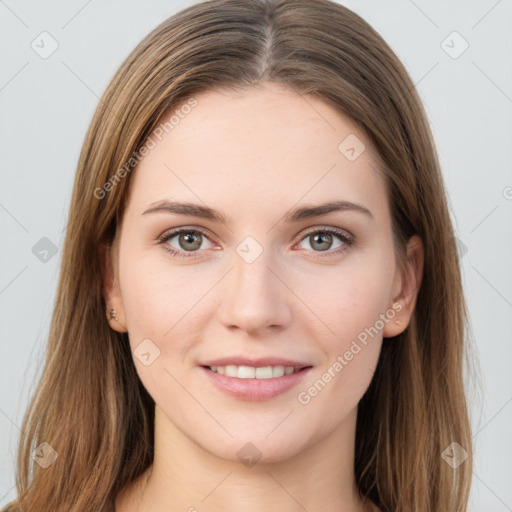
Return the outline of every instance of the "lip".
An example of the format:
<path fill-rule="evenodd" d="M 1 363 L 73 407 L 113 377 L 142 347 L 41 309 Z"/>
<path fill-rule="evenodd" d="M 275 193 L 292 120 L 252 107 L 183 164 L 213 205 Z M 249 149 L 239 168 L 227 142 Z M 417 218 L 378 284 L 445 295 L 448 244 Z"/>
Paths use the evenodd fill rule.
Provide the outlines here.
<path fill-rule="evenodd" d="M 235 398 L 242 400 L 248 400 L 259 401 L 272 399 L 286 392 L 299 384 L 311 370 L 312 366 L 305 367 L 296 373 L 268 379 L 260 379 L 254 378 L 242 379 L 235 377 L 229 377 L 223 374 L 219 374 L 214 372 L 205 366 L 199 366 L 200 370 L 202 371 L 212 384 L 222 391 Z M 261 365 L 253 362 L 247 366 L 271 366 L 280 365 L 285 366 L 285 364 L 277 363 Z M 213 364 L 208 366 L 223 366 L 223 364 Z M 294 363 L 287 366 L 293 366 L 298 363 Z"/>
<path fill-rule="evenodd" d="M 312 365 L 306 362 L 293 361 L 293 360 L 274 357 L 264 357 L 251 359 L 243 356 L 234 356 L 230 357 L 226 357 L 201 363 L 200 366 L 224 366 L 228 365 L 245 366 L 257 367 L 276 366 L 293 367 L 295 371 Z"/>

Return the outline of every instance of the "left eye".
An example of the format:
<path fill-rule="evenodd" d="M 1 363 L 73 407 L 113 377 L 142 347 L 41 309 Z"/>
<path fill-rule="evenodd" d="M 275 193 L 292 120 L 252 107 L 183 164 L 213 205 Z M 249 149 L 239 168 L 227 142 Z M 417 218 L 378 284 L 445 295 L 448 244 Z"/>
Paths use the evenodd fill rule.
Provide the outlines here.
<path fill-rule="evenodd" d="M 329 254 L 337 254 L 343 251 L 354 243 L 353 237 L 347 233 L 341 230 L 333 228 L 324 228 L 309 232 L 302 238 L 301 242 L 308 241 L 311 248 L 313 248 L 314 252 L 324 252 L 329 251 Z M 338 238 L 341 242 L 333 247 L 333 238 Z"/>

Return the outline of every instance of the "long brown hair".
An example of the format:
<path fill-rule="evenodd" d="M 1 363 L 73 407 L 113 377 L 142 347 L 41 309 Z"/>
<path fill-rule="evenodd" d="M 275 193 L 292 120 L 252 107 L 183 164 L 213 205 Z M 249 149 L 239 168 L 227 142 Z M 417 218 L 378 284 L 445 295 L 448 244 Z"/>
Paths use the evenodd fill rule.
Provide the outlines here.
<path fill-rule="evenodd" d="M 423 276 L 411 322 L 402 334 L 383 345 L 375 376 L 359 404 L 356 439 L 355 472 L 359 492 L 377 504 L 383 512 L 464 512 L 467 506 L 472 470 L 471 436 L 463 380 L 467 315 L 456 244 L 437 154 L 424 109 L 413 84 L 401 62 L 377 32 L 357 14 L 329 0 L 213 0 L 192 5 L 164 21 L 138 44 L 116 73 L 96 109 L 79 158 L 62 257 L 62 265 L 42 376 L 25 416 L 19 448 L 16 479 L 18 499 L 9 505 L 24 512 L 109 510 L 117 493 L 152 465 L 154 442 L 154 403 L 138 378 L 126 334 L 114 332 L 107 322 L 98 247 L 112 243 L 127 200 L 128 187 L 137 155 L 165 112 L 182 104 L 202 91 L 218 87 L 248 87 L 266 81 L 284 84 L 298 93 L 315 95 L 357 124 L 375 148 L 388 186 L 396 254 L 401 265 L 407 240 L 415 233 L 423 240 L 425 261 Z M 456 441 L 467 453 L 467 459 L 454 469 L 441 455 Z M 48 468 L 33 462 L 32 453 L 37 447 L 45 457 L 59 455 Z"/>

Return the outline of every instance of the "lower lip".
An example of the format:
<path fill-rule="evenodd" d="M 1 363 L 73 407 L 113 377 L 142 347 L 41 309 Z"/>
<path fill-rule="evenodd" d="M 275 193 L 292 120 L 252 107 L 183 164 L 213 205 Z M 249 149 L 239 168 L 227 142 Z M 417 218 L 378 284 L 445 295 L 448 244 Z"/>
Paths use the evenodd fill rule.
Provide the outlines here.
<path fill-rule="evenodd" d="M 258 379 L 254 378 L 246 379 L 242 379 L 234 377 L 230 377 L 223 374 L 216 373 L 205 367 L 199 367 L 217 388 L 236 398 L 244 400 L 266 400 L 274 398 L 283 393 L 289 390 L 300 383 L 312 368 L 311 367 L 305 368 L 296 373 L 268 379 Z"/>

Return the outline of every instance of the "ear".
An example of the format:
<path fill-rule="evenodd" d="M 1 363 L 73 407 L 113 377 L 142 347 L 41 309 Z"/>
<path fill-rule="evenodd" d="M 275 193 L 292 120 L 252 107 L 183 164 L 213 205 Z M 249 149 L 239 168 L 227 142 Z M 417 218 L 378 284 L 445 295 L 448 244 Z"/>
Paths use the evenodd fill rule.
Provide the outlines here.
<path fill-rule="evenodd" d="M 114 245 L 101 244 L 99 248 L 99 258 L 102 276 L 102 290 L 104 299 L 107 306 L 106 316 L 111 328 L 118 332 L 127 332 L 125 314 L 119 282 L 117 259 L 117 245 L 114 241 Z M 114 311 L 111 316 L 112 309 Z"/>
<path fill-rule="evenodd" d="M 409 240 L 406 251 L 406 261 L 404 269 L 398 269 L 393 284 L 393 303 L 392 307 L 396 313 L 393 319 L 386 323 L 383 332 L 383 337 L 392 337 L 396 336 L 404 331 L 409 323 L 414 310 L 423 275 L 424 261 L 424 248 L 420 236 L 414 235 Z"/>

